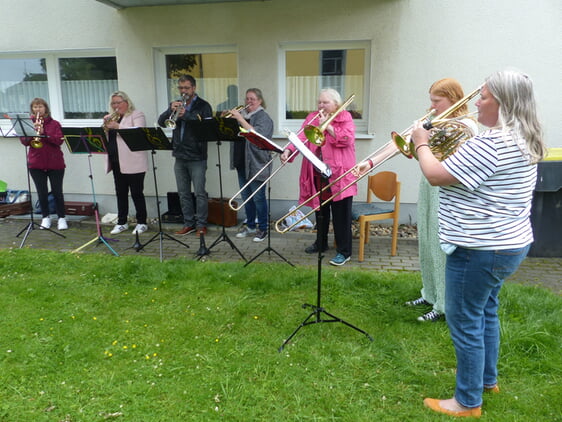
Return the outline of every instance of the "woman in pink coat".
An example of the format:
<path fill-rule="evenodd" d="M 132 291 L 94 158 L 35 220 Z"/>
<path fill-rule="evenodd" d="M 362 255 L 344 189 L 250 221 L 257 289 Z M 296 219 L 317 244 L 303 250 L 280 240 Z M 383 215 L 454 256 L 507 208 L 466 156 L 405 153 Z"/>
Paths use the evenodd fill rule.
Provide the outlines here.
<path fill-rule="evenodd" d="M 324 251 L 328 249 L 328 232 L 331 213 L 337 251 L 336 256 L 330 260 L 330 264 L 340 266 L 349 261 L 352 253 L 352 212 L 351 214 L 353 196 L 357 195 L 357 185 L 353 184 L 322 207 L 322 218 L 320 219 L 320 211 L 316 211 L 316 221 L 322 221 L 322 227 L 317 227 L 322 234 L 321 238 L 305 249 L 305 253 L 316 253 L 320 250 Z M 304 131 L 300 131 L 299 137 L 316 156 L 329 166 L 332 172 L 331 180 L 334 180 L 354 166 L 356 161 L 355 150 L 355 127 L 351 114 L 344 110 L 339 113 L 325 129 L 325 144 L 321 147 L 306 141 Z M 329 118 L 342 104 L 341 96 L 336 90 L 330 88 L 321 90 L 318 100 L 318 111 L 308 115 L 301 127 L 308 125 L 319 126 Z M 299 203 L 302 203 L 319 191 L 320 185 L 325 186 L 329 181 L 321 182 L 320 175 L 308 160 L 303 158 L 299 182 L 300 190 Z M 322 202 L 356 179 L 350 172 L 324 193 L 309 203 L 310 207 L 316 207 Z M 296 148 L 291 143 L 280 156 L 281 162 L 285 163 Z"/>
<path fill-rule="evenodd" d="M 120 135 L 115 130 L 120 129 L 146 126 L 145 114 L 135 109 L 134 105 L 128 95 L 122 91 L 116 91 L 110 95 L 110 109 L 112 113 L 104 116 L 104 127 L 107 132 L 108 143 L 107 172 L 113 171 L 118 211 L 118 221 L 110 234 L 118 234 L 128 229 L 128 220 L 129 202 L 128 196 L 129 190 L 135 207 L 137 224 L 132 234 L 145 232 L 148 228 L 147 223 L 147 211 L 144 193 L 144 180 L 148 165 L 147 151 L 131 151 Z"/>

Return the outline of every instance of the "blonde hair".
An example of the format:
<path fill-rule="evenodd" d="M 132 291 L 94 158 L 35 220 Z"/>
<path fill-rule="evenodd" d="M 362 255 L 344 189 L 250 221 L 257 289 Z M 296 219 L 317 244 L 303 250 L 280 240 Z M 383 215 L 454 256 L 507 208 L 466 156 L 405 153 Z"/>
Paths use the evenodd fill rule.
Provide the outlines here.
<path fill-rule="evenodd" d="M 123 91 L 115 91 L 110 95 L 108 109 L 111 114 L 114 111 L 112 105 L 111 107 L 112 98 L 116 96 L 121 97 L 124 101 L 128 103 L 128 109 L 126 113 L 127 114 L 128 114 L 132 113 L 135 109 L 135 107 L 132 101 L 128 95 Z"/>
<path fill-rule="evenodd" d="M 543 131 L 537 115 L 535 99 L 532 80 L 524 73 L 513 70 L 506 70 L 496 72 L 488 77 L 484 82 L 491 95 L 495 98 L 499 105 L 498 124 L 505 130 L 511 132 L 515 140 L 525 139 L 528 154 L 531 162 L 535 163 L 543 159 L 546 154 L 546 147 L 543 140 Z"/>

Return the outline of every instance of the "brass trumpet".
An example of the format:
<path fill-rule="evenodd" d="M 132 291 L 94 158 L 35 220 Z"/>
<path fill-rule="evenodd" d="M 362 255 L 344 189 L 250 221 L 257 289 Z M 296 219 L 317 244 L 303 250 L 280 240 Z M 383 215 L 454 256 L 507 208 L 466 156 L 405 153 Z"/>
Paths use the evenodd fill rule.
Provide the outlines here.
<path fill-rule="evenodd" d="M 177 125 L 176 122 L 182 109 L 185 109 L 188 100 L 188 96 L 185 92 L 178 101 L 181 101 L 182 104 L 173 111 L 172 112 L 169 118 L 165 120 L 164 124 L 167 128 L 174 129 L 175 129 Z"/>
<path fill-rule="evenodd" d="M 33 148 L 38 149 L 43 147 L 43 143 L 41 140 L 40 135 L 41 135 L 43 131 L 44 119 L 41 117 L 39 111 L 36 115 L 35 123 L 37 124 L 36 129 L 36 135 L 30 142 L 30 146 Z"/>
<path fill-rule="evenodd" d="M 103 124 L 102 123 L 102 127 L 106 132 L 108 129 L 108 128 L 107 124 L 114 121 L 118 121 L 120 117 L 119 113 L 116 111 L 114 111 L 109 117 L 105 118 Z"/>
<path fill-rule="evenodd" d="M 234 108 L 234 110 L 239 111 L 239 112 L 249 107 L 249 103 L 248 105 L 240 105 Z M 226 118 L 230 118 L 232 117 L 232 113 L 233 112 L 229 111 L 222 117 Z"/>
<path fill-rule="evenodd" d="M 354 167 L 345 172 L 302 203 L 296 208 L 276 221 L 275 228 L 278 233 L 285 233 L 291 230 L 312 214 L 351 186 L 355 184 L 368 175 L 371 171 L 390 159 L 401 153 L 408 158 L 417 158 L 414 145 L 410 139 L 407 143 L 405 139 L 410 136 L 413 129 L 413 125 L 399 134 L 392 131 L 392 140 L 362 160 Z M 431 127 L 437 129 L 432 134 L 428 142 L 432 153 L 442 160 L 454 153 L 462 143 L 474 135 L 471 129 L 459 121 L 464 116 L 453 119 L 445 119 L 473 98 L 478 95 L 482 87 L 481 86 L 463 98 L 432 120 L 431 116 L 436 112 L 432 110 L 418 120 L 428 120 L 423 126 L 427 128 Z M 351 172 L 357 172 L 365 164 L 369 167 L 354 180 L 322 202 L 319 207 L 314 208 L 300 219 L 287 227 L 283 227 L 283 223 L 291 214 L 310 203 L 314 198 L 318 197 Z"/>

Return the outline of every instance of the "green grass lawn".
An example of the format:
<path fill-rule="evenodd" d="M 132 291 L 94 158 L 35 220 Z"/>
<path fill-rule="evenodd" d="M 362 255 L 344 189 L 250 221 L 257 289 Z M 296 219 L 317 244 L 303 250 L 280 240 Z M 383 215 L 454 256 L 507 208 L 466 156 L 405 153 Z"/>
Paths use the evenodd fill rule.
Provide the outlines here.
<path fill-rule="evenodd" d="M 280 353 L 278 348 L 312 311 L 302 303 L 317 304 L 317 268 L 293 268 L 285 264 L 205 263 L 180 259 L 163 262 L 147 257 L 116 257 L 98 254 L 77 255 L 25 249 L 0 251 L 0 421 L 18 422 L 115 420 L 141 422 L 222 421 L 438 421 L 451 419 L 422 408 L 424 396 L 447 398 L 453 394 L 455 358 L 446 323 L 419 323 L 415 318 L 425 310 L 404 308 L 404 301 L 416 297 L 421 286 L 419 273 L 377 273 L 358 270 L 324 268 L 322 276 L 322 304 L 326 310 L 370 334 L 374 340 L 339 322 L 313 324 L 302 327 Z M 485 394 L 482 421 L 561 421 L 561 372 L 562 298 L 544 289 L 508 284 L 501 293 L 502 347 L 499 367 L 501 394 Z"/>

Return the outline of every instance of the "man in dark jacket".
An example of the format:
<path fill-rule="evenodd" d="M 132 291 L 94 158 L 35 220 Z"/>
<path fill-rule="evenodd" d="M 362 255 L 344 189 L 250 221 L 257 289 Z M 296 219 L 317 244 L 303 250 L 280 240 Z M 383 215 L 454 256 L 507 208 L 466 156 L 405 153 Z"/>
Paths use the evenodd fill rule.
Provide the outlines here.
<path fill-rule="evenodd" d="M 157 121 L 160 126 L 166 126 L 166 120 L 177 113 L 176 124 L 172 134 L 173 155 L 175 159 L 174 170 L 184 221 L 184 227 L 175 233 L 179 235 L 186 235 L 194 232 L 206 234 L 207 229 L 208 205 L 208 196 L 206 190 L 207 151 L 208 146 L 206 140 L 197 139 L 195 134 L 186 121 L 198 121 L 212 116 L 212 108 L 208 102 L 197 96 L 196 92 L 196 80 L 190 75 L 183 75 L 178 80 L 178 88 L 182 96 L 182 100 L 172 102 L 167 110 L 162 113 Z M 195 204 L 191 191 L 192 183 L 195 196 Z"/>

